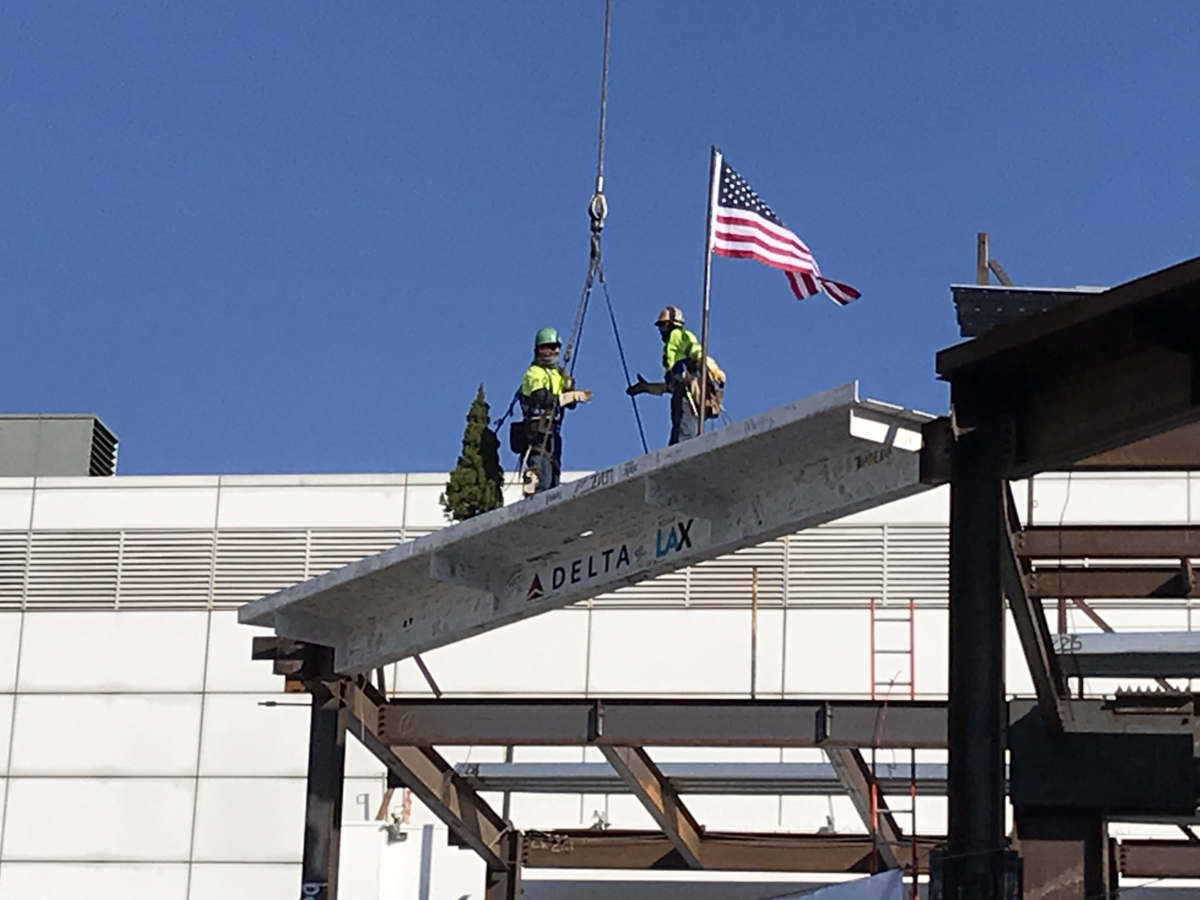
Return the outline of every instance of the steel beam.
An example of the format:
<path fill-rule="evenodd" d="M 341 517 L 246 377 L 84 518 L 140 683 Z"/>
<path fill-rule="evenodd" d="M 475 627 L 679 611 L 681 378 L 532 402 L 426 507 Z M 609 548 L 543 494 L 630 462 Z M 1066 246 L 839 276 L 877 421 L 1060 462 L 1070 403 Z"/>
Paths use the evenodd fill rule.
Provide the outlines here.
<path fill-rule="evenodd" d="M 1119 845 L 1120 872 L 1123 876 L 1133 878 L 1200 878 L 1200 844 L 1190 841 L 1141 840 L 1122 840 Z"/>
<path fill-rule="evenodd" d="M 601 751 L 613 769 L 639 800 L 670 841 L 689 868 L 703 868 L 699 853 L 702 829 L 683 803 L 678 794 L 642 747 L 601 745 Z"/>
<path fill-rule="evenodd" d="M 795 762 L 679 763 L 660 763 L 659 770 L 679 794 L 755 796 L 824 796 L 841 793 L 842 785 L 832 765 L 821 762 Z M 607 762 L 460 762 L 454 768 L 476 791 L 554 794 L 619 794 L 629 790 Z M 909 762 L 881 761 L 871 769 L 884 794 L 909 794 L 912 771 Z M 918 792 L 923 796 L 944 796 L 946 791 L 946 766 L 939 763 L 920 763 L 915 767 Z"/>
<path fill-rule="evenodd" d="M 301 897 L 316 900 L 337 900 L 347 720 L 346 710 L 320 682 L 311 682 L 310 689 L 312 695 L 306 787 L 305 828 L 303 844 Z M 327 670 L 332 666 L 333 654 L 331 648 L 307 647 L 309 670 Z"/>
<path fill-rule="evenodd" d="M 1200 558 L 1200 527 L 1180 526 L 1148 526 L 1044 526 L 1026 527 L 1017 535 L 1015 545 L 1018 556 L 1024 559 L 1179 559 L 1191 557 Z"/>
<path fill-rule="evenodd" d="M 848 794 L 865 826 L 874 838 L 878 854 L 885 867 L 891 869 L 900 868 L 902 864 L 897 852 L 902 840 L 901 830 L 888 809 L 878 782 L 857 748 L 829 748 L 824 751 L 843 788 Z"/>
<path fill-rule="evenodd" d="M 1067 674 L 1079 677 L 1134 678 L 1200 677 L 1200 634 L 1193 632 L 1128 632 L 1124 633 L 1089 633 L 1054 635 L 1057 657 Z"/>
<path fill-rule="evenodd" d="M 1155 566 L 1125 567 L 1110 566 L 1102 567 L 1061 566 L 1036 568 L 1028 579 L 1030 595 L 1039 598 L 1059 597 L 1093 599 L 1180 598 L 1194 595 L 1194 586 L 1190 584 L 1186 568 L 1176 565 L 1172 567 Z"/>
<path fill-rule="evenodd" d="M 1141 470 L 1146 471 L 1163 470 L 1176 471 L 1200 468 L 1200 424 L 1194 423 L 1081 461 L 1073 468 L 1095 470 Z"/>
<path fill-rule="evenodd" d="M 625 746 L 755 747 L 859 747 L 937 749 L 946 747 L 946 703 L 935 701 L 699 700 L 419 700 L 393 699 L 380 712 L 381 736 L 390 745 L 580 746 L 598 743 Z"/>
<path fill-rule="evenodd" d="M 1052 638 L 1041 602 L 1032 599 L 1027 588 L 1029 566 L 1017 557 L 1019 519 L 1010 488 L 1006 483 L 1004 510 L 1005 525 L 1000 552 L 1001 579 L 1035 689 L 1041 714 L 1052 733 L 1062 732 L 1064 717 L 1069 717 L 1070 713 L 1064 677 L 1052 645 Z"/>
<path fill-rule="evenodd" d="M 447 826 L 454 841 L 473 850 L 483 859 L 489 871 L 507 871 L 510 865 L 500 841 L 508 830 L 504 821 L 433 748 L 405 746 L 389 747 L 367 723 L 352 717 L 351 731 L 399 783 L 403 784 Z"/>
<path fill-rule="evenodd" d="M 952 404 L 959 429 L 969 430 L 1003 415 L 1013 417 L 1014 440 L 1002 474 L 1012 479 L 1068 467 L 1102 454 L 1200 421 L 1197 385 L 1196 347 L 1200 345 L 1200 259 L 1193 259 L 1090 297 L 992 329 L 976 339 L 941 351 L 937 360 L 938 375 L 952 383 Z"/>
<path fill-rule="evenodd" d="M 959 436 L 954 448 L 951 487 L 949 614 L 950 618 L 948 734 L 949 754 L 948 789 L 948 840 L 944 873 L 947 896 L 967 900 L 1000 900 L 1004 875 L 1000 863 L 1005 845 L 1005 740 L 1006 714 L 1004 667 L 1005 608 L 1001 581 L 1002 547 L 1009 541 L 1004 526 L 1007 495 L 1001 472 L 1007 452 L 1007 431 L 993 422 L 986 422 Z"/>
<path fill-rule="evenodd" d="M 877 866 L 872 839 L 864 835 L 801 835 L 776 832 L 768 833 L 705 834 L 700 843 L 699 855 L 705 869 L 718 871 L 868 873 Z M 524 864 L 531 868 L 659 870 L 684 867 L 672 844 L 662 833 L 629 831 L 572 831 L 524 832 Z M 929 850 L 943 842 L 944 836 L 921 837 L 917 851 L 918 866 L 927 871 Z M 906 842 L 901 848 L 905 857 L 911 852 Z"/>
<path fill-rule="evenodd" d="M 933 417 L 861 398 L 852 383 L 724 427 L 405 543 L 242 606 L 238 621 L 272 627 L 279 636 L 336 647 L 335 669 L 342 674 L 356 674 L 502 626 L 926 490 L 920 476 L 921 427 Z"/>

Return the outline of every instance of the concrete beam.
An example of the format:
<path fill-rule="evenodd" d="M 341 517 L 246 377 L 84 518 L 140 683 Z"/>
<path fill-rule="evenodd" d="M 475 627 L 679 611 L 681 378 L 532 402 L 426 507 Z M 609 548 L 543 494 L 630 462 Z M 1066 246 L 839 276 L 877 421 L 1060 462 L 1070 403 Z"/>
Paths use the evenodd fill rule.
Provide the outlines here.
<path fill-rule="evenodd" d="M 719 429 L 398 546 L 241 607 L 241 622 L 272 627 L 279 636 L 335 647 L 337 672 L 354 674 L 529 617 L 925 490 L 920 478 L 921 427 L 932 417 L 860 398 L 851 383 Z"/>

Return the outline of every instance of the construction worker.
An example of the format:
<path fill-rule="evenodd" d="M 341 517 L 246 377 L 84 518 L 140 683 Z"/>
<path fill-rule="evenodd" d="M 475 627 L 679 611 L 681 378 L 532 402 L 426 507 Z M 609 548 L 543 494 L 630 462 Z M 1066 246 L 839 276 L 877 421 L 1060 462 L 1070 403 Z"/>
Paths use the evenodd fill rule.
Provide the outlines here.
<path fill-rule="evenodd" d="M 668 306 L 661 311 L 655 322 L 663 342 L 664 382 L 648 382 L 639 373 L 637 383 L 627 388 L 627 394 L 632 396 L 643 393 L 658 395 L 671 393 L 671 426 L 669 446 L 699 435 L 700 429 L 698 386 L 701 361 L 704 357 L 702 345 L 694 333 L 684 328 L 684 317 L 681 308 Z M 717 392 L 724 386 L 724 375 L 710 359 L 709 363 L 711 399 L 705 405 L 713 409 L 712 399 L 718 398 Z"/>
<path fill-rule="evenodd" d="M 534 359 L 524 374 L 518 393 L 524 419 L 519 427 L 523 433 L 524 450 L 517 450 L 525 459 L 524 494 L 529 495 L 555 487 L 559 484 L 561 472 L 561 443 L 560 428 L 564 409 L 574 409 L 577 403 L 590 401 L 593 392 L 574 388 L 573 378 L 559 367 L 561 344 L 557 331 L 549 326 L 539 330 L 535 337 Z"/>

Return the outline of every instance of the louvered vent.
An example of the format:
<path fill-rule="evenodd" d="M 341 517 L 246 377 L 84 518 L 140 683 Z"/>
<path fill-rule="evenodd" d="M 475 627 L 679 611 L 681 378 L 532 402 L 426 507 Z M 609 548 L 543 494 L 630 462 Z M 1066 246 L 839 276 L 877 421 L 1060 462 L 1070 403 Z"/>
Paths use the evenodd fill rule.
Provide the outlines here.
<path fill-rule="evenodd" d="M 313 577 L 354 562 L 392 547 L 399 543 L 398 529 L 378 530 L 312 531 L 309 545 L 307 577 Z"/>
<path fill-rule="evenodd" d="M 89 468 L 89 476 L 112 476 L 116 474 L 117 460 L 117 449 L 118 441 L 116 436 L 96 417 L 93 421 L 92 437 Z"/>
<path fill-rule="evenodd" d="M 122 538 L 118 606 L 125 607 L 207 608 L 214 565 L 214 540 L 212 531 L 135 531 L 124 533 Z"/>
<path fill-rule="evenodd" d="M 924 604 L 943 604 L 948 602 L 948 528 L 944 526 L 888 525 L 886 548 L 887 582 L 887 596 L 880 599 L 899 600 L 911 599 Z"/>
<path fill-rule="evenodd" d="M 166 608 L 233 607 L 397 545 L 401 534 L 395 529 L 194 530 L 39 532 L 0 532 L 0 608 Z M 944 526 L 895 525 L 865 526 L 832 525 L 802 532 L 598 597 L 596 605 L 628 608 L 749 607 L 753 573 L 757 569 L 758 603 L 765 608 L 784 604 L 852 605 L 913 599 L 922 604 L 945 604 L 947 595 L 948 533 Z M 405 540 L 420 534 L 406 532 Z"/>
<path fill-rule="evenodd" d="M 865 602 L 884 595 L 883 526 L 826 526 L 802 532 L 791 538 L 789 560 L 789 597 L 792 602 L 828 603 Z"/>
<path fill-rule="evenodd" d="M 26 594 L 26 607 L 34 609 L 112 608 L 116 602 L 121 537 L 119 532 L 34 532 L 32 537 Z"/>
<path fill-rule="evenodd" d="M 755 547 L 747 548 L 730 555 L 701 563 L 691 569 L 688 596 L 689 605 L 745 607 L 749 606 L 757 569 L 757 598 L 760 607 L 781 606 L 784 600 L 785 554 L 783 540 L 777 540 Z"/>
<path fill-rule="evenodd" d="M 682 607 L 687 606 L 689 570 L 685 569 L 599 596 L 594 602 L 598 605 L 610 607 L 648 607 L 663 608 Z"/>
<path fill-rule="evenodd" d="M 27 532 L 0 533 L 0 609 L 12 609 L 22 607 L 29 538 Z"/>
<path fill-rule="evenodd" d="M 213 605 L 219 607 L 237 606 L 305 580 L 308 533 L 302 530 L 290 531 L 222 530 L 217 535 L 215 578 L 213 588 Z"/>

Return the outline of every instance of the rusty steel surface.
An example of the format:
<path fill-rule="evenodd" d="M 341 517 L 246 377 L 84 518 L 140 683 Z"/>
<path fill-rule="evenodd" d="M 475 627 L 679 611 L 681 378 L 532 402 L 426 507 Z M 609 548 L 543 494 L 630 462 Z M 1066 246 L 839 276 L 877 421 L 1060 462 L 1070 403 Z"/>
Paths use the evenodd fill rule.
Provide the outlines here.
<path fill-rule="evenodd" d="M 825 753 L 836 774 L 843 789 L 849 796 L 865 827 L 870 834 L 877 836 L 874 842 L 882 862 L 889 868 L 899 868 L 902 864 L 899 852 L 902 841 L 902 832 L 889 809 L 876 777 L 857 748 L 826 748 Z"/>
<path fill-rule="evenodd" d="M 1200 527 L 1155 525 L 1127 526 L 1044 526 L 1026 527 L 1017 534 L 1015 544 L 1017 555 L 1028 559 L 1177 559 L 1200 556 Z"/>
<path fill-rule="evenodd" d="M 1161 471 L 1183 470 L 1200 468 L 1200 423 L 1193 423 L 1080 461 L 1073 468 L 1102 471 L 1126 471 L 1130 470 Z"/>
<path fill-rule="evenodd" d="M 640 802 L 674 847 L 682 860 L 691 868 L 703 868 L 700 853 L 702 828 L 689 811 L 675 790 L 643 748 L 637 747 L 602 745 L 601 751 L 613 769 Z"/>
<path fill-rule="evenodd" d="M 1133 878 L 1200 878 L 1200 843 L 1191 841 L 1143 840 L 1122 840 L 1119 845 L 1120 875 Z"/>
<path fill-rule="evenodd" d="M 1019 519 L 1010 488 L 1005 486 L 1006 499 L 1004 515 L 1006 535 L 1001 548 L 1001 581 L 1037 695 L 1040 712 L 1048 728 L 1055 733 L 1063 731 L 1063 720 L 1070 717 L 1070 703 L 1061 665 L 1055 654 L 1043 604 L 1030 596 L 1028 562 L 1018 557 L 1020 542 Z"/>
<path fill-rule="evenodd" d="M 830 746 L 935 749 L 946 747 L 946 703 L 937 701 L 701 700 L 397 700 L 391 701 L 380 713 L 381 735 L 387 743 L 419 745 L 562 746 L 597 744 L 660 747 L 821 747 Z"/>
<path fill-rule="evenodd" d="M 722 871 L 865 873 L 872 872 L 873 843 L 868 835 L 802 835 L 783 833 L 713 833 L 705 833 L 700 843 L 699 856 L 705 869 Z M 525 865 L 531 868 L 637 869 L 684 868 L 673 846 L 663 834 L 657 832 L 556 830 L 549 832 L 526 832 L 524 841 Z M 944 841 L 944 836 L 920 837 L 917 849 L 918 864 L 923 871 L 928 871 L 928 851 Z M 907 860 L 911 851 L 906 841 L 898 850 L 898 855 Z M 882 869 L 881 861 L 875 860 L 875 867 Z"/>
<path fill-rule="evenodd" d="M 1027 579 L 1030 595 L 1039 598 L 1126 599 L 1153 598 L 1184 598 L 1193 594 L 1194 587 L 1185 576 L 1183 568 L 1177 564 L 1173 566 L 1038 566 Z"/>

